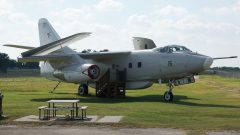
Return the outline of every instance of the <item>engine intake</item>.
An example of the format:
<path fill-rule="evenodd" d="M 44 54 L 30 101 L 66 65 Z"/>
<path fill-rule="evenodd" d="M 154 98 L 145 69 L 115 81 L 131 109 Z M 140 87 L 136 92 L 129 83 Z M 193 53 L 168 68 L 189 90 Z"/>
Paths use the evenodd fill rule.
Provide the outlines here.
<path fill-rule="evenodd" d="M 96 65 L 89 65 L 91 66 L 87 66 L 89 67 L 84 71 L 82 73 L 88 76 L 93 80 L 98 78 L 100 74 L 100 68 Z"/>

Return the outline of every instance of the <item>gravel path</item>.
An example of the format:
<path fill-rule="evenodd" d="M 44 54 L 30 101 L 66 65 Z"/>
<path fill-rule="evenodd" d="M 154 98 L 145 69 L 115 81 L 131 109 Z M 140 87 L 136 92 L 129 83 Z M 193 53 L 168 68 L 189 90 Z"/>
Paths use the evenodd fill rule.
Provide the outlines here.
<path fill-rule="evenodd" d="M 124 135 L 128 134 L 135 135 L 180 135 L 186 135 L 186 132 L 182 130 L 172 129 L 148 128 L 150 129 L 131 128 L 127 128 L 115 129 L 107 128 L 101 127 L 103 128 L 95 127 L 97 128 L 91 127 L 68 127 L 23 127 L 25 128 L 13 126 L 9 126 L 7 127 L 0 127 L 0 135 L 75 135 L 79 134 L 88 135 Z"/>

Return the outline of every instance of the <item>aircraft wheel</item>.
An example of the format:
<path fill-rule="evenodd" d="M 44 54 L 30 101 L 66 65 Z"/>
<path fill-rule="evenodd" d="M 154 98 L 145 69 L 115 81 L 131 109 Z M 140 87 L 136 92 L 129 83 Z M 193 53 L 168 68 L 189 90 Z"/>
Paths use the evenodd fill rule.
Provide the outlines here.
<path fill-rule="evenodd" d="M 89 94 L 88 93 L 88 85 L 86 84 L 81 84 L 78 89 L 78 94 L 82 96 L 85 95 Z"/>
<path fill-rule="evenodd" d="M 164 101 L 169 102 L 173 100 L 173 93 L 169 91 L 166 91 L 164 94 Z"/>

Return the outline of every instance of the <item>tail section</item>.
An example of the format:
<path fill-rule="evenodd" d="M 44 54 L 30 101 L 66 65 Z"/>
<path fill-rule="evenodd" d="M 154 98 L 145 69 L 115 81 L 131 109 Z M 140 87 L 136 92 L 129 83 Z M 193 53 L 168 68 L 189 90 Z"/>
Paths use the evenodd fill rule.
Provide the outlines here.
<path fill-rule="evenodd" d="M 50 53 L 54 51 L 58 51 L 58 53 L 63 54 L 69 54 L 74 53 L 76 52 L 66 46 L 73 42 L 77 40 L 81 39 L 91 34 L 89 33 L 81 33 L 75 34 L 66 38 L 61 39 L 60 37 L 46 18 L 41 18 L 38 23 L 39 33 L 40 47 L 41 45 L 40 49 L 37 49 L 36 47 L 35 51 L 29 50 L 35 53 L 41 52 L 41 55 L 45 55 Z M 30 53 L 28 54 L 32 54 L 34 53 Z M 53 46 L 54 48 L 54 49 L 52 48 Z"/>
<path fill-rule="evenodd" d="M 48 21 L 47 19 L 43 18 L 41 18 L 38 23 L 39 34 L 40 46 L 42 46 L 50 43 L 61 39 L 60 37 Z"/>
<path fill-rule="evenodd" d="M 86 32 L 84 33 L 78 33 L 56 41 L 49 43 L 33 49 L 22 53 L 22 57 L 39 56 L 47 55 L 58 50 L 62 50 L 61 51 L 57 51 L 59 52 L 54 54 L 68 54 L 67 50 L 71 48 L 67 48 L 67 46 L 74 42 L 75 42 L 86 37 L 90 35 L 91 34 Z M 69 53 L 71 53 L 70 51 Z"/>
<path fill-rule="evenodd" d="M 34 61 L 43 61 L 52 60 L 50 61 L 59 60 L 54 56 L 50 56 L 53 54 L 62 58 L 71 54 L 77 54 L 76 52 L 69 48 L 67 46 L 77 41 L 89 36 L 92 33 L 86 32 L 78 33 L 61 39 L 60 37 L 48 21 L 47 19 L 43 18 L 41 19 L 40 19 L 38 23 L 39 33 L 40 47 L 35 47 L 19 45 L 9 44 L 3 45 L 6 46 L 11 47 L 25 49 L 29 51 L 27 51 L 22 53 L 22 57 L 21 61 L 25 61 L 26 60 L 27 62 Z M 81 59 L 77 56 L 73 58 L 78 61 Z"/>

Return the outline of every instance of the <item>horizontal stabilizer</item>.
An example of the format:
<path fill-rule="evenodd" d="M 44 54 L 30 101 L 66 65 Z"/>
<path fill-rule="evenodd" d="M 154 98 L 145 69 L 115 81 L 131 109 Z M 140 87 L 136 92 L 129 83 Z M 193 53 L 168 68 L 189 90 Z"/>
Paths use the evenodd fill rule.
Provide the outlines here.
<path fill-rule="evenodd" d="M 237 58 L 237 56 L 231 56 L 229 57 L 221 57 L 213 58 L 213 60 L 224 59 Z"/>
<path fill-rule="evenodd" d="M 36 48 L 34 47 L 26 46 L 20 45 L 8 44 L 4 44 L 6 45 L 2 45 L 4 46 L 16 48 L 25 49 L 30 50 Z"/>
<path fill-rule="evenodd" d="M 104 59 L 105 60 L 115 58 L 113 57 L 126 56 L 128 55 L 132 52 L 128 51 L 122 51 L 120 52 L 100 52 L 84 53 L 78 53 L 79 56 L 84 59 L 100 60 Z"/>
<path fill-rule="evenodd" d="M 63 61 L 68 59 L 72 56 L 70 55 L 47 55 L 43 56 L 29 56 L 31 57 L 18 58 L 18 61 L 21 62 L 32 62 L 47 61 Z"/>
<path fill-rule="evenodd" d="M 86 32 L 82 33 L 78 33 L 70 36 L 53 42 L 36 48 L 29 51 L 25 52 L 22 53 L 22 57 L 37 56 L 47 55 L 48 54 L 52 52 L 67 46 L 74 42 L 75 42 L 84 38 L 90 35 L 92 33 Z"/>

